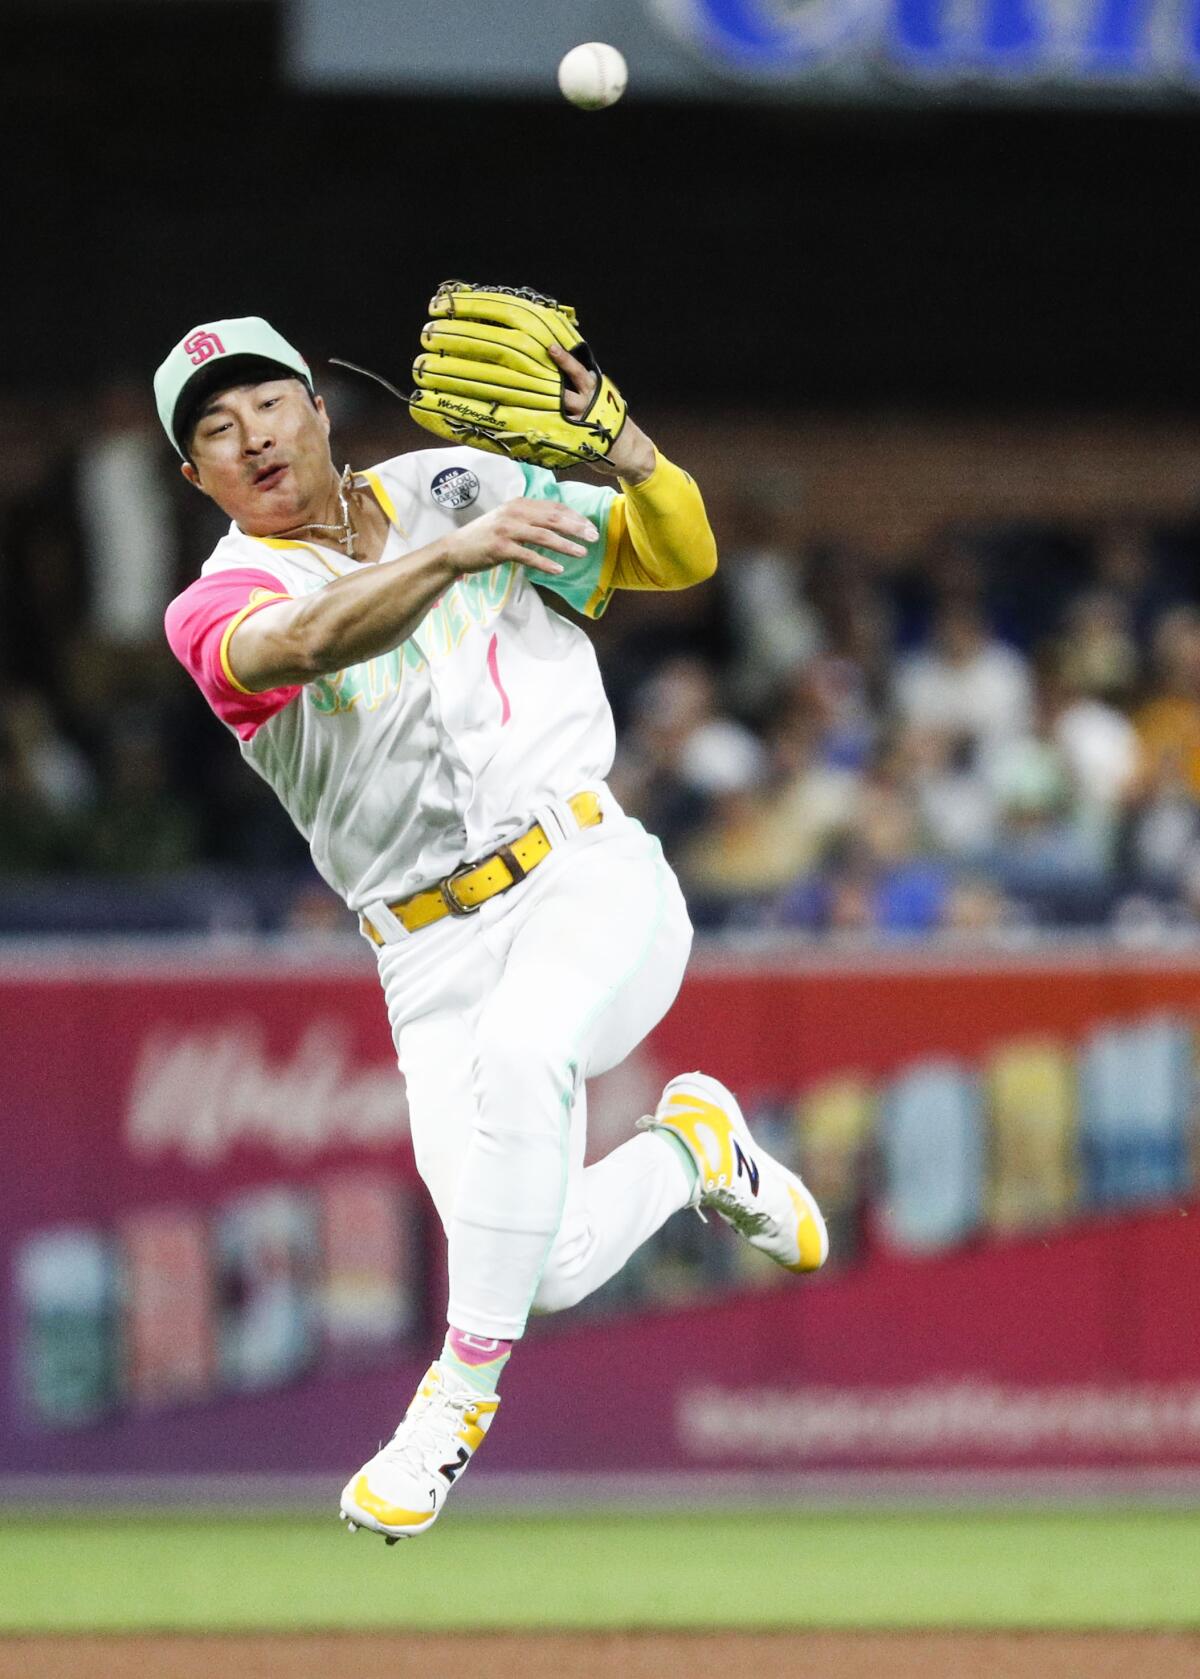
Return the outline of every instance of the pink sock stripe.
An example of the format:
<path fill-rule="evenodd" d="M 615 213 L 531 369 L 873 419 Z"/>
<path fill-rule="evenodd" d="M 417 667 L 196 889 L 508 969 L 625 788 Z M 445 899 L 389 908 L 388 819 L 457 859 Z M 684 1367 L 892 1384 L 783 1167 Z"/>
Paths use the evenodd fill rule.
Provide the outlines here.
<path fill-rule="evenodd" d="M 513 1344 L 511 1340 L 494 1339 L 470 1334 L 449 1326 L 446 1341 L 447 1348 L 459 1362 L 468 1367 L 478 1367 L 490 1364 L 509 1355 Z"/>

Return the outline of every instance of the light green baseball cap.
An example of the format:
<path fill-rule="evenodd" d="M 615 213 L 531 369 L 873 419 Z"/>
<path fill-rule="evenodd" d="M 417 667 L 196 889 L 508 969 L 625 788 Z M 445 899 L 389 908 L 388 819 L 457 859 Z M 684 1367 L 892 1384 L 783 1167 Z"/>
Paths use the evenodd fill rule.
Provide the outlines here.
<path fill-rule="evenodd" d="M 296 349 L 262 317 L 252 316 L 208 322 L 194 327 L 175 345 L 154 374 L 154 390 L 159 418 L 169 438 L 181 457 L 187 457 L 183 442 L 191 426 L 191 418 L 209 395 L 222 388 L 283 375 L 300 378 L 312 392 L 313 382 L 309 365 Z"/>

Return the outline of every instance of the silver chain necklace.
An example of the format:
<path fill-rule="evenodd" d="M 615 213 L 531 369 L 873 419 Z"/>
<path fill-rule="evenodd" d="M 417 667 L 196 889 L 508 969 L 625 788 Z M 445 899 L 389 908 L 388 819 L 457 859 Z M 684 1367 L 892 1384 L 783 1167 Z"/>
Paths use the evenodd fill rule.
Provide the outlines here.
<path fill-rule="evenodd" d="M 347 485 L 352 487 L 353 475 L 351 467 L 347 464 L 338 483 L 337 493 L 341 517 L 340 524 L 307 523 L 279 532 L 280 536 L 291 537 L 305 531 L 327 533 L 335 536 L 339 545 L 344 544 L 347 559 L 354 560 L 356 535 L 350 515 L 347 491 Z"/>

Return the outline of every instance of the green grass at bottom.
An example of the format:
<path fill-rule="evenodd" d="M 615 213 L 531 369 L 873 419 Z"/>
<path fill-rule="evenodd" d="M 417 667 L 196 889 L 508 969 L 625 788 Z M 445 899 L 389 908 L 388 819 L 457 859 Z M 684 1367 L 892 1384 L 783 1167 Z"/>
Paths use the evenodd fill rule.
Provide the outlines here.
<path fill-rule="evenodd" d="M 1200 1511 L 946 1513 L 768 1511 L 763 1513 L 456 1517 L 452 1509 L 431 1533 L 389 1549 L 374 1535 L 348 1536 L 334 1518 L 100 1515 L 13 1517 L 0 1521 L 0 1631 L 477 1629 L 750 1628 L 1175 1628 L 1200 1626 Z"/>

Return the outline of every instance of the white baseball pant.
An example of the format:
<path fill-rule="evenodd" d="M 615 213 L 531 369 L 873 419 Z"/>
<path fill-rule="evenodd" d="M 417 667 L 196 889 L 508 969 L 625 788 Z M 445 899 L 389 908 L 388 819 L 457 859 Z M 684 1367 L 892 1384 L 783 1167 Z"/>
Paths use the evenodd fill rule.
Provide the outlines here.
<path fill-rule="evenodd" d="M 567 813 L 560 843 L 524 884 L 492 899 L 470 918 L 449 918 L 379 949 L 378 962 L 400 1066 L 406 1078 L 415 1158 L 447 1233 L 450 1323 L 480 1336 L 514 1339 L 522 1335 L 530 1309 L 556 1311 L 578 1302 L 617 1272 L 642 1242 L 688 1200 L 692 1185 L 682 1156 L 660 1137 L 640 1133 L 585 1170 L 585 1080 L 619 1063 L 668 1011 L 681 983 L 693 935 L 682 894 L 657 842 L 606 798 L 604 823 L 580 833 Z"/>

